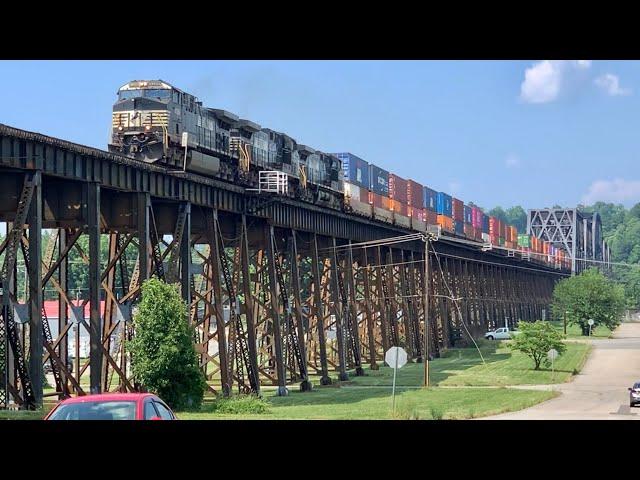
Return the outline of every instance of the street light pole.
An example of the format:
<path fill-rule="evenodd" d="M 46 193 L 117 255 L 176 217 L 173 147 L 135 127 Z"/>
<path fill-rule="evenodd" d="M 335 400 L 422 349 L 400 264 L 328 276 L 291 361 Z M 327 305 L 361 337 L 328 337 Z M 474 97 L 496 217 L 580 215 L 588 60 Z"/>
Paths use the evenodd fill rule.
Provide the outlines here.
<path fill-rule="evenodd" d="M 426 235 L 425 240 L 424 269 L 424 280 L 423 284 L 424 306 L 424 377 L 423 387 L 429 387 L 429 330 L 428 326 L 429 310 L 429 237 Z"/>

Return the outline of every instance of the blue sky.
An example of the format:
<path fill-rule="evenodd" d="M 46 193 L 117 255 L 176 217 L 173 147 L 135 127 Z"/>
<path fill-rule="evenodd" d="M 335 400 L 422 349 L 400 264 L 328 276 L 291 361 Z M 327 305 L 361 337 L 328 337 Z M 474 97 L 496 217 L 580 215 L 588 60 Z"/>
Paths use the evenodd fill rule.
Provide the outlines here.
<path fill-rule="evenodd" d="M 0 61 L 0 122 L 100 148 L 107 148 L 111 110 L 118 87 L 132 79 L 162 79 L 199 97 L 208 107 L 223 108 L 268 127 L 288 133 L 299 142 L 327 152 L 350 151 L 397 174 L 485 207 L 521 205 L 528 208 L 602 200 L 632 205 L 640 201 L 640 63 L 619 61 L 525 61 L 42 61 Z"/>

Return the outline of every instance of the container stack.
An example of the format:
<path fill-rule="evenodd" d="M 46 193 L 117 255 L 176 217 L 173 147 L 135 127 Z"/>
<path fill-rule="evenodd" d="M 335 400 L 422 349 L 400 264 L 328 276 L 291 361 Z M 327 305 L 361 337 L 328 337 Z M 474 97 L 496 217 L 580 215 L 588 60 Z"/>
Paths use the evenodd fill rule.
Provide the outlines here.
<path fill-rule="evenodd" d="M 454 229 L 452 214 L 452 197 L 442 192 L 437 192 L 437 221 L 438 225 L 440 225 L 442 229 L 452 233 Z"/>
<path fill-rule="evenodd" d="M 438 224 L 437 219 L 437 192 L 425 186 L 423 189 L 423 195 L 424 217 L 425 222 L 429 225 L 434 225 Z"/>

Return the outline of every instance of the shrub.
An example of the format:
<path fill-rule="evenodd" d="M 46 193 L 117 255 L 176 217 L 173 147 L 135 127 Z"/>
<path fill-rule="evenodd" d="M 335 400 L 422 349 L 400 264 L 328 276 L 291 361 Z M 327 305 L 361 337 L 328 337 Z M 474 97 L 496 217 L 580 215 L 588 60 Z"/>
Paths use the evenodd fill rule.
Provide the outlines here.
<path fill-rule="evenodd" d="M 548 350 L 555 349 L 560 355 L 567 349 L 563 341 L 564 335 L 555 329 L 550 323 L 545 321 L 525 322 L 520 321 L 518 325 L 520 333 L 514 336 L 512 341 L 509 344 L 509 348 L 522 352 L 532 358 L 534 362 L 534 369 L 538 370 L 541 364 L 547 365 L 549 362 L 547 356 Z"/>
<path fill-rule="evenodd" d="M 239 395 L 226 398 L 220 397 L 213 402 L 210 410 L 215 413 L 226 414 L 262 414 L 269 413 L 270 409 L 270 404 L 265 400 L 254 395 Z"/>
<path fill-rule="evenodd" d="M 154 277 L 144 282 L 142 288 L 141 300 L 133 320 L 135 334 L 133 339 L 127 343 L 132 356 L 132 372 L 134 379 L 149 391 L 155 393 L 174 409 L 198 408 L 201 404 L 206 386 L 205 376 L 198 366 L 198 357 L 194 349 L 192 328 L 188 325 L 188 310 L 179 293 L 176 285 L 169 285 Z"/>

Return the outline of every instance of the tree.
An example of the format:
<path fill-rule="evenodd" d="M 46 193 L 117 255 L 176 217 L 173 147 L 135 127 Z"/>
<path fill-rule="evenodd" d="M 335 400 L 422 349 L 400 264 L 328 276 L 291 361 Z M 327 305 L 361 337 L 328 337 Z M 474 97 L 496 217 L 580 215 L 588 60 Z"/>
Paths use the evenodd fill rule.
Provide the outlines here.
<path fill-rule="evenodd" d="M 516 206 L 507 209 L 505 213 L 507 223 L 516 227 L 519 233 L 525 233 L 527 228 L 527 214 L 524 209 L 520 206 Z"/>
<path fill-rule="evenodd" d="M 519 333 L 515 335 L 509 345 L 510 348 L 521 352 L 532 358 L 534 362 L 534 369 L 538 371 L 541 364 L 548 364 L 547 354 L 549 350 L 554 349 L 561 355 L 567 348 L 563 342 L 564 335 L 554 328 L 550 323 L 545 321 L 525 322 L 518 322 Z"/>
<path fill-rule="evenodd" d="M 612 329 L 620 324 L 625 307 L 625 295 L 623 287 L 606 278 L 597 268 L 591 268 L 578 275 L 566 278 L 557 283 L 553 295 L 553 303 L 552 308 L 556 318 L 561 318 L 567 313 L 568 324 L 580 324 L 583 336 L 589 334 L 588 320 L 592 319 L 594 323 L 594 328 L 600 325 L 604 325 Z"/>
<path fill-rule="evenodd" d="M 507 219 L 505 211 L 499 206 L 497 206 L 490 210 L 488 214 L 490 216 L 492 216 L 504 222 L 507 222 Z"/>
<path fill-rule="evenodd" d="M 149 391 L 158 395 L 174 409 L 197 408 L 201 405 L 206 385 L 204 376 L 198 365 L 198 358 L 194 348 L 191 329 L 188 324 L 188 312 L 186 304 L 181 298 L 176 285 L 169 285 L 155 277 L 144 282 L 142 288 L 142 296 L 133 320 L 135 332 L 134 338 L 127 343 L 132 356 L 132 371 L 134 379 Z"/>

